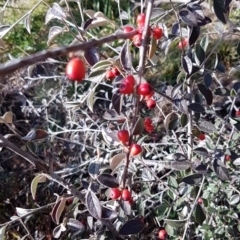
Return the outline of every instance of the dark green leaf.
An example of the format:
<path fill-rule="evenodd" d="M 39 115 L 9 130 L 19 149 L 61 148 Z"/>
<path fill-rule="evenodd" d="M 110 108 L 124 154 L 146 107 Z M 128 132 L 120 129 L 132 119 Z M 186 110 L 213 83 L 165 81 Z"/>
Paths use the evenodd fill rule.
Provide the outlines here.
<path fill-rule="evenodd" d="M 225 1 L 223 0 L 213 0 L 213 6 L 215 14 L 216 14 L 217 18 L 225 24 L 227 23 L 228 17 L 228 12 L 225 8 Z"/>
<path fill-rule="evenodd" d="M 219 62 L 216 67 L 217 68 L 214 68 L 220 72 L 225 73 L 226 69 L 223 63 L 221 62 Z"/>
<path fill-rule="evenodd" d="M 210 106 L 212 104 L 213 98 L 212 91 L 210 89 L 206 88 L 207 87 L 203 84 L 198 84 L 198 88 L 201 93 L 202 93 L 205 98 L 208 105 Z"/>
<path fill-rule="evenodd" d="M 116 211 L 114 211 L 111 209 L 104 207 L 102 207 L 102 219 L 112 220 L 117 218 L 118 214 Z"/>
<path fill-rule="evenodd" d="M 91 176 L 91 177 L 95 179 L 97 176 L 99 172 L 101 166 L 100 162 L 92 162 L 89 164 L 88 171 Z"/>
<path fill-rule="evenodd" d="M 168 128 L 170 129 L 168 130 L 175 130 L 179 125 L 179 119 L 177 118 L 173 119 L 172 119 L 169 124 Z"/>
<path fill-rule="evenodd" d="M 240 82 L 235 82 L 237 83 L 234 83 L 232 88 L 237 92 L 235 93 L 240 93 Z"/>
<path fill-rule="evenodd" d="M 201 224 L 205 221 L 206 217 L 206 216 L 200 204 L 197 204 L 195 214 L 195 219 L 198 224 L 203 225 Z"/>
<path fill-rule="evenodd" d="M 119 234 L 124 236 L 129 235 L 137 234 L 141 232 L 144 228 L 145 224 L 141 221 L 136 219 L 132 219 L 134 220 L 131 220 L 127 222 L 123 225 L 119 231 Z"/>
<path fill-rule="evenodd" d="M 206 174 L 207 170 L 207 165 L 202 163 L 200 164 L 199 165 L 195 167 L 195 171 L 201 173 L 202 174 Z"/>
<path fill-rule="evenodd" d="M 225 97 L 226 96 L 230 96 L 230 90 L 226 88 L 222 88 L 221 87 L 217 88 L 214 90 L 214 94 L 220 96 L 224 96 Z"/>
<path fill-rule="evenodd" d="M 182 113 L 180 120 L 181 127 L 185 127 L 187 125 L 188 121 L 188 115 L 183 113 Z"/>
<path fill-rule="evenodd" d="M 212 77 L 208 72 L 204 77 L 204 83 L 207 88 L 209 88 L 212 84 L 213 80 L 212 82 Z"/>
<path fill-rule="evenodd" d="M 187 160 L 187 156 L 181 153 L 177 153 L 173 154 L 173 159 L 176 161 L 186 161 Z"/>
<path fill-rule="evenodd" d="M 197 147 L 199 148 L 196 148 L 192 151 L 199 155 L 204 156 L 208 156 L 208 152 L 205 148 L 201 147 Z"/>
<path fill-rule="evenodd" d="M 205 110 L 203 106 L 197 103 L 192 103 L 187 107 L 194 112 L 201 113 L 205 112 Z"/>
<path fill-rule="evenodd" d="M 197 26 L 197 20 L 195 15 L 191 12 L 187 10 L 182 10 L 179 12 L 179 16 L 181 20 L 189 26 Z"/>
<path fill-rule="evenodd" d="M 110 188 L 118 188 L 119 186 L 118 180 L 113 176 L 109 174 L 104 174 L 106 173 L 98 175 L 97 179 L 101 184 Z"/>
<path fill-rule="evenodd" d="M 171 168 L 175 170 L 181 171 L 189 169 L 191 166 L 191 165 L 190 161 L 175 161 L 171 163 Z"/>
<path fill-rule="evenodd" d="M 202 96 L 200 93 L 196 93 L 194 97 L 195 103 L 197 103 L 202 104 L 203 101 Z"/>
<path fill-rule="evenodd" d="M 172 28 L 172 35 L 174 35 L 178 36 L 180 31 L 179 28 L 179 24 L 180 23 L 177 22 L 173 23 Z"/>
<path fill-rule="evenodd" d="M 121 101 L 121 97 L 122 95 L 118 92 L 117 92 L 113 94 L 112 99 L 112 103 L 113 107 L 118 114 L 120 115 L 122 106 Z"/>
<path fill-rule="evenodd" d="M 97 219 L 101 219 L 102 215 L 102 208 L 99 201 L 97 197 L 92 191 L 88 191 L 86 195 L 86 205 L 89 212 L 93 217 Z"/>
<path fill-rule="evenodd" d="M 188 10 L 192 12 L 196 17 L 196 18 L 200 20 L 200 19 L 204 19 L 205 18 L 204 14 L 202 10 L 202 8 L 199 4 L 193 3 L 191 3 L 187 5 Z"/>
<path fill-rule="evenodd" d="M 84 56 L 86 60 L 90 66 L 94 66 L 95 64 L 99 62 L 100 58 L 100 54 L 99 53 L 96 49 L 97 48 L 91 48 L 89 49 L 84 51 Z"/>
<path fill-rule="evenodd" d="M 191 27 L 189 38 L 189 45 L 193 45 L 197 40 L 200 34 L 200 27 Z"/>
<path fill-rule="evenodd" d="M 202 180 L 203 175 L 198 173 L 197 174 L 193 174 L 186 177 L 182 179 L 182 182 L 184 182 L 190 185 L 198 185 Z"/>
<path fill-rule="evenodd" d="M 237 54 L 240 55 L 240 41 L 237 46 L 237 50 L 236 48 L 237 51 Z"/>
<path fill-rule="evenodd" d="M 229 177 L 228 170 L 224 164 L 219 160 L 218 159 L 214 159 L 213 165 L 213 169 L 216 174 L 220 179 L 225 180 L 229 180 Z"/>
<path fill-rule="evenodd" d="M 182 66 L 185 71 L 189 76 L 192 72 L 193 67 L 191 59 L 187 56 L 185 56 L 181 58 Z"/>
<path fill-rule="evenodd" d="M 196 63 L 200 66 L 204 61 L 205 59 L 205 53 L 203 49 L 200 44 L 197 44 L 196 47 L 196 56 L 199 62 L 200 63 Z"/>

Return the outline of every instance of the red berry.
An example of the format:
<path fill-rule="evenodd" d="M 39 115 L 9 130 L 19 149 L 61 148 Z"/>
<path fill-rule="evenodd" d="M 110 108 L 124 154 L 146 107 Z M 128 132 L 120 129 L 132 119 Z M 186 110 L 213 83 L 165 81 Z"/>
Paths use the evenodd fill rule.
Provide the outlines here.
<path fill-rule="evenodd" d="M 75 81 L 82 81 L 85 77 L 85 73 L 86 71 L 84 62 L 80 59 L 76 57 L 74 58 L 72 58 L 68 63 L 66 67 L 66 75 L 70 80 Z"/>
<path fill-rule="evenodd" d="M 110 191 L 109 197 L 114 200 L 118 199 L 121 195 L 121 191 L 117 188 L 112 188 Z"/>
<path fill-rule="evenodd" d="M 123 81 L 120 86 L 119 90 L 121 94 L 132 94 L 134 91 L 134 85 L 130 84 L 127 82 Z"/>
<path fill-rule="evenodd" d="M 202 198 L 199 198 L 198 201 L 199 204 L 201 205 L 203 202 Z"/>
<path fill-rule="evenodd" d="M 137 91 L 139 95 L 147 96 L 151 94 L 153 89 L 152 88 L 150 84 L 146 82 L 147 83 L 143 83 L 141 84 L 137 87 Z"/>
<path fill-rule="evenodd" d="M 140 47 L 142 43 L 142 34 L 137 34 L 133 36 L 133 43 L 136 47 Z"/>
<path fill-rule="evenodd" d="M 135 84 L 135 78 L 131 75 L 130 75 L 126 77 L 123 81 L 129 84 L 134 86 Z"/>
<path fill-rule="evenodd" d="M 157 40 L 161 38 L 163 36 L 163 32 L 161 28 L 157 27 L 153 29 L 153 35 Z"/>
<path fill-rule="evenodd" d="M 140 25 L 138 25 L 138 33 L 142 35 L 144 28 L 144 24 Z M 148 26 L 148 35 L 151 35 L 151 32 L 152 30 L 150 26 Z"/>
<path fill-rule="evenodd" d="M 185 48 L 188 44 L 188 38 L 183 39 L 182 41 L 180 41 L 178 45 L 179 49 L 181 49 Z"/>
<path fill-rule="evenodd" d="M 145 127 L 147 126 L 151 126 L 152 124 L 152 122 L 151 118 L 148 117 L 144 119 L 144 123 Z"/>
<path fill-rule="evenodd" d="M 146 15 L 143 13 L 142 13 L 138 15 L 136 21 L 136 22 L 138 26 L 140 25 L 144 25 L 145 23 Z"/>
<path fill-rule="evenodd" d="M 205 134 L 202 133 L 198 136 L 199 140 L 204 140 L 205 138 Z"/>
<path fill-rule="evenodd" d="M 132 198 L 131 194 L 128 189 L 124 189 L 122 192 L 121 197 L 124 201 L 130 201 Z"/>
<path fill-rule="evenodd" d="M 128 201 L 131 206 L 134 202 L 132 196 Z"/>
<path fill-rule="evenodd" d="M 230 161 L 231 160 L 231 156 L 230 155 L 226 155 L 225 159 L 226 161 Z"/>
<path fill-rule="evenodd" d="M 125 32 L 123 33 L 128 33 L 134 31 L 134 28 L 130 26 L 124 26 L 123 30 Z M 131 38 L 133 38 L 132 36 Z"/>
<path fill-rule="evenodd" d="M 71 204 L 73 202 L 73 198 L 69 198 L 68 200 L 67 198 L 67 203 Z"/>
<path fill-rule="evenodd" d="M 154 130 L 154 126 L 152 125 L 148 126 L 145 126 L 145 130 L 149 133 L 152 133 Z"/>
<path fill-rule="evenodd" d="M 240 110 L 238 110 L 237 112 L 236 110 L 235 116 L 238 117 L 240 116 Z"/>
<path fill-rule="evenodd" d="M 119 75 L 120 75 L 120 73 L 117 67 L 113 67 L 111 71 L 112 71 L 112 72 L 115 77 Z"/>
<path fill-rule="evenodd" d="M 106 76 L 105 76 L 107 80 L 111 80 L 112 81 L 115 77 L 115 76 L 112 70 L 109 70 L 106 74 Z"/>
<path fill-rule="evenodd" d="M 163 240 L 167 237 L 167 233 L 165 229 L 161 229 L 163 230 L 160 230 L 158 235 L 159 239 Z"/>
<path fill-rule="evenodd" d="M 130 147 L 130 154 L 131 156 L 135 156 L 141 153 L 142 151 L 142 147 L 138 144 L 132 144 Z"/>
<path fill-rule="evenodd" d="M 125 142 L 124 143 L 129 141 L 129 132 L 126 130 L 121 130 L 119 131 L 118 132 L 118 137 L 121 142 Z"/>
<path fill-rule="evenodd" d="M 145 100 L 147 100 L 151 99 L 154 94 L 155 93 L 153 89 L 152 89 L 151 93 L 149 95 L 145 96 Z"/>
<path fill-rule="evenodd" d="M 156 101 L 152 99 L 149 99 L 147 102 L 147 106 L 150 110 L 151 109 L 155 108 L 156 104 Z"/>

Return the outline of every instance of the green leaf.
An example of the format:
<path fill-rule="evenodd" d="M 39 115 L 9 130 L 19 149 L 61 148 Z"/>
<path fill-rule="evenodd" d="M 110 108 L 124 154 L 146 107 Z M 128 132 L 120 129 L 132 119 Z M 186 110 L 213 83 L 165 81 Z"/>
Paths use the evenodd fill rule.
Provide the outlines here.
<path fill-rule="evenodd" d="M 182 179 L 182 182 L 184 182 L 190 185 L 198 185 L 202 180 L 203 175 L 198 173 L 197 174 L 193 174 L 186 177 Z"/>
<path fill-rule="evenodd" d="M 204 62 L 205 58 L 205 52 L 199 43 L 198 45 L 197 43 L 196 48 L 196 59 L 195 59 L 198 66 L 199 66 Z"/>
<path fill-rule="evenodd" d="M 164 219 L 165 223 L 166 223 L 171 226 L 175 228 L 180 228 L 184 226 L 186 222 L 186 220 L 178 220 Z"/>
<path fill-rule="evenodd" d="M 183 113 L 180 118 L 180 123 L 182 128 L 186 126 L 188 122 L 188 115 Z"/>
<path fill-rule="evenodd" d="M 204 222 L 206 218 L 206 216 L 200 204 L 197 204 L 195 214 L 195 218 L 196 222 L 200 224 L 201 226 L 203 222 Z"/>
<path fill-rule="evenodd" d="M 36 193 L 39 181 L 40 182 L 45 182 L 46 178 L 45 176 L 38 175 L 32 180 L 31 185 L 31 191 L 33 199 L 35 200 L 36 196 Z"/>
<path fill-rule="evenodd" d="M 237 51 L 237 54 L 240 55 L 240 41 L 237 46 L 237 50 L 236 48 Z"/>
<path fill-rule="evenodd" d="M 213 6 L 215 14 L 219 20 L 223 22 L 225 24 L 227 23 L 228 17 L 228 11 L 226 10 L 224 4 L 225 6 L 225 1 L 223 0 L 213 0 Z"/>
<path fill-rule="evenodd" d="M 1 227 L 0 230 L 0 240 L 5 240 L 5 234 L 7 226 L 6 224 L 5 226 Z"/>
<path fill-rule="evenodd" d="M 200 44 L 203 50 L 206 52 L 209 42 L 209 38 L 207 33 L 202 39 L 201 38 Z"/>

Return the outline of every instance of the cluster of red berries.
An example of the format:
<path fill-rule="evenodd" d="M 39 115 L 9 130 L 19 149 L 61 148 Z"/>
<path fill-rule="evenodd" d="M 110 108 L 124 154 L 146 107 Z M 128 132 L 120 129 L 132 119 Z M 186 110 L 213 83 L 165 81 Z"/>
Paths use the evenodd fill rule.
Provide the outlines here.
<path fill-rule="evenodd" d="M 130 191 L 127 189 L 122 190 L 122 191 L 118 188 L 111 188 L 110 190 L 109 197 L 113 200 L 115 200 L 121 197 L 122 200 L 125 201 L 130 201 L 128 202 L 132 203 L 132 197 Z"/>
<path fill-rule="evenodd" d="M 120 73 L 117 67 L 113 67 L 113 68 L 108 71 L 107 71 L 106 75 L 106 79 L 111 81 L 116 77 L 120 75 Z"/>
<path fill-rule="evenodd" d="M 138 33 L 132 37 L 133 42 L 134 46 L 139 47 L 141 46 L 142 42 L 142 35 L 144 27 L 146 16 L 144 13 L 138 15 L 136 20 Z M 150 35 L 152 34 L 154 38 L 159 39 L 163 36 L 163 32 L 161 28 L 160 27 L 156 27 L 152 28 L 149 26 L 148 30 L 148 34 Z M 133 32 L 134 28 L 130 26 L 125 26 L 123 30 L 124 30 L 125 33 Z"/>
<path fill-rule="evenodd" d="M 148 117 L 144 119 L 144 127 L 147 132 L 150 133 L 154 131 L 154 126 L 153 126 L 151 118 Z"/>
<path fill-rule="evenodd" d="M 129 132 L 126 130 L 122 130 L 118 131 L 118 137 L 119 141 L 123 143 L 124 145 L 128 145 L 129 143 Z M 131 144 L 131 145 L 129 149 L 130 153 L 130 156 L 135 156 L 141 153 L 142 151 L 142 147 L 138 144 L 135 143 Z"/>

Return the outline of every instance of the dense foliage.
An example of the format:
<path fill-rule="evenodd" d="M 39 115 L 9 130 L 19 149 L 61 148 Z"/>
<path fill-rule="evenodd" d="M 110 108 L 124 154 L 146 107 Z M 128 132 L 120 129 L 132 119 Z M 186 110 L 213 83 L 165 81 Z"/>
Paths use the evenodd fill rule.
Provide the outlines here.
<path fill-rule="evenodd" d="M 1 169 L 0 176 L 0 239 L 131 239 L 236 239 L 240 238 L 239 219 L 240 197 L 239 178 L 240 152 L 239 147 L 240 115 L 239 93 L 240 89 L 239 66 L 240 45 L 238 41 L 239 27 L 234 17 L 238 11 L 238 5 L 230 1 L 214 0 L 212 7 L 206 2 L 166 3 L 135 1 L 87 1 L 41 3 L 45 6 L 38 12 L 39 5 L 33 6 L 23 18 L 23 26 L 19 28 L 18 19 L 14 24 L 0 26 L 0 45 L 13 56 L 19 56 L 20 52 L 30 53 L 45 49 L 48 58 L 39 63 L 39 53 L 33 54 L 30 60 L 20 59 L 26 67 L 1 78 L 0 139 L 2 143 L 0 154 Z M 63 49 L 54 60 L 51 50 L 60 45 Z M 69 45 L 79 47 L 78 51 L 70 51 Z M 84 50 L 81 44 L 91 42 Z M 7 66 L 1 65 L 0 72 L 6 70 Z M 19 46 L 17 51 L 12 46 Z"/>

